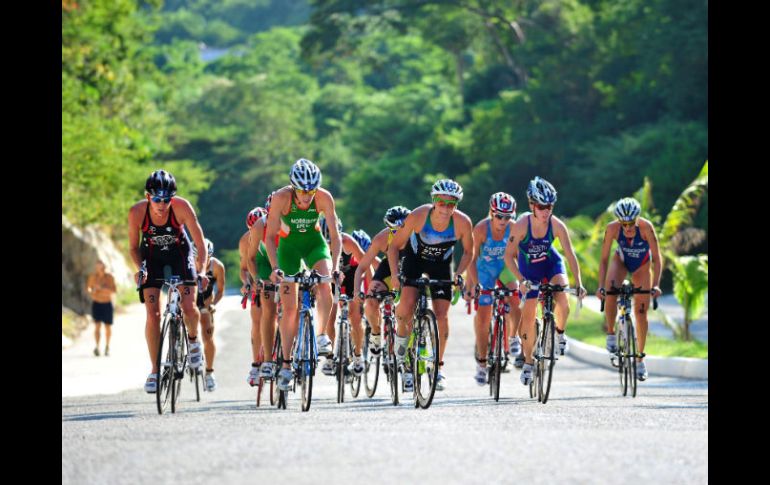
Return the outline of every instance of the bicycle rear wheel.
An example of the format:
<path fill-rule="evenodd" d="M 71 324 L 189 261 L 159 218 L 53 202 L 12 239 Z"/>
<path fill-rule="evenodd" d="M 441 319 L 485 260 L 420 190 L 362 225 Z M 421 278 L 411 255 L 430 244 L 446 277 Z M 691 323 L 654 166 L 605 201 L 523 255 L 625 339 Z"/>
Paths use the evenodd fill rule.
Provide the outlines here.
<path fill-rule="evenodd" d="M 156 394 L 156 401 L 158 413 L 161 414 L 167 409 L 171 394 L 171 384 L 173 381 L 172 360 L 173 362 L 173 350 L 170 337 L 170 331 L 172 320 L 170 316 L 166 316 L 162 324 L 158 351 L 156 359 L 156 364 L 158 371 Z"/>
<path fill-rule="evenodd" d="M 412 346 L 413 354 L 412 364 L 414 380 L 414 386 L 417 404 L 425 410 L 431 405 L 435 393 L 439 368 L 439 336 L 436 317 L 432 310 L 428 309 L 415 323 L 418 327 L 417 334 Z"/>
<path fill-rule="evenodd" d="M 363 379 L 365 390 L 367 397 L 372 398 L 376 392 L 379 374 L 380 356 L 384 350 L 381 347 L 380 353 L 376 355 L 371 354 L 369 350 L 371 335 L 371 328 L 367 322 L 364 342 L 364 346 L 362 350 L 363 354 L 363 358 L 365 366 Z"/>

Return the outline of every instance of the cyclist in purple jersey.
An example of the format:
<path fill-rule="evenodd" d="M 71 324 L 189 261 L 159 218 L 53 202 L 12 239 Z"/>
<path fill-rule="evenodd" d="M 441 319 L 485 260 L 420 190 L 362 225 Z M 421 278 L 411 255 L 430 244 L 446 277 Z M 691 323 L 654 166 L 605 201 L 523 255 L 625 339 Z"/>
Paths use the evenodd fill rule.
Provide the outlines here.
<path fill-rule="evenodd" d="M 528 385 L 532 378 L 533 360 L 533 347 L 536 339 L 535 326 L 538 291 L 529 291 L 532 282 L 538 284 L 544 281 L 551 284 L 567 286 L 569 282 L 561 255 L 552 246 L 555 240 L 559 239 L 564 250 L 581 299 L 585 295 L 578 263 L 569 235 L 567 227 L 561 220 L 551 214 L 557 198 L 555 188 L 547 181 L 536 176 L 528 185 L 527 196 L 532 213 L 521 217 L 513 227 L 505 253 L 505 264 L 519 281 L 520 292 L 527 295 L 522 314 L 520 331 L 525 359 L 520 378 L 523 385 Z M 554 295 L 555 307 L 555 319 L 559 348 L 562 353 L 567 351 L 567 341 L 565 333 L 569 309 L 567 294 L 558 291 Z"/>
<path fill-rule="evenodd" d="M 617 350 L 617 340 L 614 327 L 617 313 L 617 295 L 605 295 L 605 288 L 619 287 L 629 273 L 634 287 L 640 287 L 645 290 L 652 290 L 652 294 L 634 294 L 634 301 L 638 337 L 639 353 L 644 352 L 648 327 L 648 319 L 647 315 L 650 299 L 662 294 L 659 288 L 663 265 L 655 229 L 650 221 L 641 217 L 641 206 L 634 198 L 624 198 L 617 202 L 614 211 L 617 220 L 610 223 L 605 230 L 599 272 L 599 282 L 601 286 L 596 293 L 597 297 L 606 299 L 605 310 L 605 319 L 608 331 L 606 345 L 609 352 L 614 354 Z M 639 380 L 645 381 L 648 376 L 645 362 L 641 358 L 637 364 L 637 372 Z M 613 239 L 619 244 L 617 250 L 610 256 Z M 610 259 L 609 270 L 607 263 Z"/>

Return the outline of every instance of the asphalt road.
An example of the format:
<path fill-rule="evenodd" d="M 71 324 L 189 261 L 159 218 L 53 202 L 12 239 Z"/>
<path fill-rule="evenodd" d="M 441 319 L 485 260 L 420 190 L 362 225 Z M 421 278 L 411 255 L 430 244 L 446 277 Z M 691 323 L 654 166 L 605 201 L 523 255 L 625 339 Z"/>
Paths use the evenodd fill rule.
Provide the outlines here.
<path fill-rule="evenodd" d="M 584 364 L 566 356 L 557 363 L 550 400 L 544 406 L 528 396 L 528 389 L 519 382 L 519 370 L 503 375 L 500 402 L 490 399 L 487 387 L 478 387 L 474 380 L 472 321 L 460 304 L 451 310 L 449 343 L 445 357 L 446 390 L 438 392 L 429 410 L 415 409 L 408 398 L 394 408 L 383 378 L 373 399 L 347 397 L 345 404 L 336 404 L 335 380 L 317 373 L 310 412 L 301 413 L 299 394 L 291 395 L 287 411 L 255 406 L 256 390 L 245 383 L 250 363 L 249 319 L 236 296 L 228 296 L 219 304 L 217 330 L 218 354 L 215 367 L 219 388 L 196 402 L 190 381 L 184 381 L 178 413 L 158 415 L 153 395 L 145 394 L 141 387 L 149 368 L 141 309 L 125 316 L 132 324 L 116 327 L 112 356 L 94 358 L 87 343 L 62 352 L 62 484 L 149 483 L 406 483 L 600 483 L 708 483 L 708 382 L 654 376 L 640 385 L 637 398 L 621 397 L 615 372 Z"/>

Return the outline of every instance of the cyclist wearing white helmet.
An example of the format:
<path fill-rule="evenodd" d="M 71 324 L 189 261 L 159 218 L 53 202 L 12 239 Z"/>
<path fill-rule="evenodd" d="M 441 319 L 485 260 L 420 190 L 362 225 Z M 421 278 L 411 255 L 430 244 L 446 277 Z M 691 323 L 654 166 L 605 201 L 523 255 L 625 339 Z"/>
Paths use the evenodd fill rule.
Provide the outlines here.
<path fill-rule="evenodd" d="M 214 339 L 214 318 L 215 306 L 223 297 L 226 283 L 225 274 L 225 266 L 221 261 L 213 256 L 214 252 L 214 245 L 209 239 L 205 239 L 208 258 L 208 263 L 205 274 L 210 281 L 206 289 L 198 292 L 197 303 L 201 316 L 201 328 L 203 336 L 203 343 L 206 366 L 206 385 L 208 391 L 214 391 L 217 387 L 214 371 L 214 361 L 216 353 L 216 347 Z M 213 291 L 216 283 L 216 292 Z"/>
<path fill-rule="evenodd" d="M 477 223 L 473 230 L 474 248 L 473 259 L 468 269 L 469 275 L 467 289 L 473 291 L 477 283 L 484 289 L 494 289 L 498 283 L 513 290 L 518 289 L 518 283 L 515 277 L 505 266 L 504 255 L 506 244 L 514 224 L 516 215 L 516 201 L 512 196 L 504 192 L 497 192 L 490 197 L 488 216 Z M 479 306 L 474 318 L 474 327 L 476 339 L 477 361 L 476 373 L 474 377 L 478 385 L 482 386 L 487 383 L 487 365 L 488 339 L 492 310 L 493 297 L 488 294 L 481 294 L 478 300 Z M 520 342 L 516 334 L 521 314 L 518 303 L 518 296 L 505 298 L 510 305 L 511 312 L 505 316 L 509 339 L 510 353 L 515 356 L 520 352 Z"/>
<path fill-rule="evenodd" d="M 172 274 L 180 276 L 184 280 L 194 280 L 206 267 L 207 255 L 205 251 L 200 251 L 194 259 L 192 253 L 193 243 L 198 247 L 205 247 L 204 235 L 192 205 L 186 199 L 176 196 L 177 188 L 175 178 L 166 170 L 157 170 L 148 177 L 145 186 L 145 199 L 133 205 L 129 211 L 128 232 L 130 255 L 138 270 L 135 276 L 136 283 L 141 286 L 140 298 L 146 305 L 146 328 L 145 333 L 152 370 L 145 383 L 145 392 L 156 393 L 158 379 L 157 356 L 160 339 L 160 308 L 159 295 L 162 284 L 164 266 L 170 266 Z M 181 304 L 189 340 L 188 362 L 192 368 L 199 368 L 202 362 L 201 346 L 197 338 L 200 313 L 195 303 L 196 287 L 195 283 L 187 283 L 181 290 Z M 201 287 L 205 289 L 209 279 L 202 274 Z M 185 228 L 190 232 L 193 242 L 188 238 Z"/>
<path fill-rule="evenodd" d="M 513 227 L 505 252 L 505 263 L 519 281 L 521 296 L 526 292 L 526 299 L 522 313 L 520 333 L 522 340 L 525 359 L 520 378 L 523 384 L 528 385 L 532 378 L 533 360 L 532 352 L 535 339 L 534 332 L 538 291 L 529 290 L 531 283 L 539 284 L 543 282 L 565 286 L 569 284 L 562 256 L 552 245 L 558 237 L 563 248 L 581 298 L 585 295 L 577 259 L 569 235 L 567 227 L 560 219 L 552 215 L 553 206 L 557 199 L 557 192 L 551 183 L 537 176 L 528 184 L 527 195 L 531 212 L 520 218 Z M 565 353 L 567 349 L 567 341 L 565 331 L 569 308 L 567 296 L 564 292 L 554 292 L 556 327 L 560 352 Z"/>
<path fill-rule="evenodd" d="M 264 251 L 264 223 L 267 213 L 266 208 L 256 207 L 247 214 L 246 223 L 248 229 L 241 237 L 239 243 L 241 290 L 241 296 L 249 293 L 248 298 L 250 302 L 252 361 L 247 379 L 247 383 L 252 387 L 258 385 L 261 369 L 265 365 L 260 354 L 265 355 L 269 363 L 272 349 L 272 341 L 275 331 L 275 326 L 265 322 L 264 314 L 269 311 L 265 308 L 272 303 L 273 309 L 275 305 L 271 298 L 269 303 L 261 299 L 260 291 L 261 283 L 265 281 L 269 282 L 270 266 Z M 262 325 L 271 326 L 269 343 L 263 340 L 266 335 Z M 276 319 L 273 312 L 272 323 Z"/>
<path fill-rule="evenodd" d="M 354 287 L 355 272 L 365 251 L 360 245 L 359 240 L 365 244 L 365 239 L 343 232 L 341 220 L 337 218 L 337 224 L 342 243 L 342 252 L 339 263 L 340 271 L 344 276 L 340 291 L 351 298 L 359 292 L 360 287 Z M 360 377 L 364 370 L 362 355 L 364 336 L 364 330 L 360 305 L 352 304 L 348 306 L 351 325 L 352 340 L 354 347 L 354 358 L 348 366 L 348 371 Z M 322 351 L 320 346 L 325 343 L 324 352 L 327 356 L 321 370 L 325 375 L 334 376 L 334 366 L 332 351 L 336 331 L 335 322 L 337 315 L 337 306 L 332 306 L 326 325 L 320 325 L 319 344 L 319 355 Z M 319 219 L 319 225 L 322 234 L 328 243 L 331 234 L 323 214 Z M 360 232 L 354 230 L 354 234 Z"/>
<path fill-rule="evenodd" d="M 299 271 L 302 261 L 309 268 L 317 270 L 321 275 L 344 278 L 338 270 L 342 243 L 336 223 L 337 219 L 334 199 L 330 192 L 321 187 L 321 172 L 313 162 L 300 158 L 293 166 L 290 172 L 291 184 L 276 191 L 271 202 L 271 209 L 267 219 L 265 244 L 272 271 L 270 278 L 274 283 L 280 283 L 284 274 L 290 275 Z M 294 283 L 281 283 L 283 317 L 280 322 L 284 362 L 278 377 L 278 387 L 282 390 L 288 390 L 293 377 L 289 362 L 292 344 L 298 330 L 298 286 Z M 320 325 L 327 323 L 332 307 L 332 297 L 330 284 L 318 284 L 317 289 L 317 307 Z M 318 217 L 323 212 L 330 227 L 331 252 L 318 227 Z M 319 351 L 330 349 L 330 342 L 318 340 Z M 275 238 L 278 234 L 282 238 L 276 248 Z"/>
<path fill-rule="evenodd" d="M 614 214 L 617 219 L 609 224 L 605 231 L 600 262 L 598 282 L 601 286 L 595 294 L 600 298 L 606 298 L 605 315 L 608 331 L 606 343 L 607 350 L 611 353 L 617 352 L 617 340 L 614 327 L 617 313 L 617 295 L 605 295 L 605 288 L 620 286 L 630 273 L 633 285 L 646 290 L 651 289 L 653 294 L 637 294 L 633 296 L 638 335 L 639 353 L 644 352 L 648 327 L 648 319 L 647 314 L 650 298 L 659 296 L 661 292 L 659 287 L 663 266 L 656 233 L 652 223 L 647 219 L 640 217 L 641 209 L 639 202 L 632 198 L 624 198 L 615 203 Z M 637 364 L 637 373 L 639 380 L 645 381 L 648 376 L 645 362 L 641 358 Z M 610 256 L 613 240 L 617 242 L 617 250 Z M 609 270 L 607 263 L 610 259 Z"/>
<path fill-rule="evenodd" d="M 390 279 L 394 290 L 401 289 L 400 276 L 410 279 L 420 278 L 422 273 L 427 273 L 433 279 L 451 280 L 451 262 L 455 243 L 460 239 L 464 252 L 454 277 L 457 282 L 472 260 L 474 247 L 472 222 L 468 216 L 456 208 L 463 196 L 462 187 L 452 179 L 441 179 L 434 184 L 431 191 L 432 203 L 419 206 L 408 215 L 403 226 L 396 234 L 388 249 L 387 255 L 391 273 L 395 277 Z M 403 362 L 418 294 L 416 286 L 404 285 L 396 312 L 398 322 L 396 340 L 399 365 Z M 451 298 L 451 285 L 434 285 L 430 287 L 432 306 L 437 318 L 439 334 L 439 369 L 441 369 L 449 331 L 448 314 Z M 436 389 L 444 391 L 446 380 L 443 371 L 439 370 Z M 404 387 L 410 391 L 413 387 L 413 376 L 407 371 L 404 375 Z M 406 252 L 401 268 L 398 267 L 398 252 L 406 246 Z"/>
<path fill-rule="evenodd" d="M 355 287 L 360 288 L 365 275 L 370 275 L 370 267 L 374 265 L 376 269 L 368 289 L 368 294 L 372 294 L 390 290 L 390 267 L 386 256 L 379 261 L 378 254 L 387 252 L 389 246 L 399 228 L 403 226 L 405 219 L 412 211 L 403 206 L 394 206 L 387 210 L 383 219 L 386 227 L 375 235 L 363 258 L 359 263 L 355 276 Z M 368 299 L 361 303 L 360 293 L 356 295 L 358 304 L 364 304 L 366 318 L 371 326 L 370 351 L 375 355 L 379 353 L 381 344 L 380 315 L 379 306 L 377 299 Z M 405 254 L 405 250 L 401 250 L 398 257 L 400 261 Z"/>

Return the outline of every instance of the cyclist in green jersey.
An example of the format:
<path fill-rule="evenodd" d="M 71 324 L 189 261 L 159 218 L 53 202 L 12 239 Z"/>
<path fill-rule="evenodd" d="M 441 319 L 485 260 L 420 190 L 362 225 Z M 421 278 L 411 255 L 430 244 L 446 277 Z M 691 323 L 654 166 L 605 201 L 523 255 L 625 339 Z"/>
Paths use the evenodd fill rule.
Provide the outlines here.
<path fill-rule="evenodd" d="M 300 271 L 301 263 L 325 276 L 333 275 L 339 285 L 343 276 L 338 271 L 342 244 L 336 221 L 337 217 L 334 199 L 330 192 L 321 188 L 321 171 L 313 162 L 300 158 L 293 166 L 290 172 L 291 184 L 276 191 L 272 200 L 266 228 L 267 233 L 265 244 L 272 271 L 270 278 L 274 283 L 281 283 L 284 274 L 291 275 Z M 280 323 L 284 359 L 290 358 L 292 344 L 298 330 L 298 288 L 296 283 L 282 283 L 280 288 L 283 307 L 283 317 Z M 317 288 L 318 320 L 322 324 L 328 320 L 332 305 L 331 288 L 329 284 L 319 284 Z M 286 359 L 278 376 L 278 388 L 287 391 L 294 375 Z M 331 252 L 319 229 L 318 218 L 321 213 L 325 215 L 330 231 Z M 319 354 L 330 347 L 330 342 L 318 342 Z M 275 236 L 280 236 L 280 243 L 276 246 Z"/>

